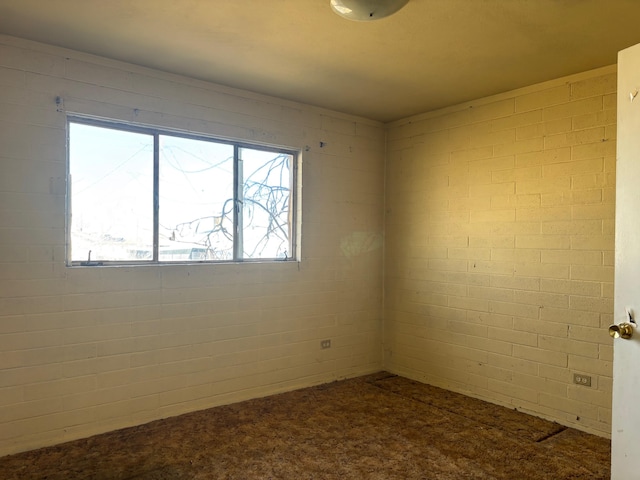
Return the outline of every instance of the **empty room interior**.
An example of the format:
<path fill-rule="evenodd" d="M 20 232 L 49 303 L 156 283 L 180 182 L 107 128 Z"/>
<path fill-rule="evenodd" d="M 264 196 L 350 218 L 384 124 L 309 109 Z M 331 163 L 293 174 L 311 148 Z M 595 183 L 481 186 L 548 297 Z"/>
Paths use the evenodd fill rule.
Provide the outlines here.
<path fill-rule="evenodd" d="M 633 369 L 614 375 L 614 349 L 635 345 L 633 309 L 620 318 L 617 301 L 616 181 L 620 99 L 633 106 L 640 82 L 620 96 L 618 53 L 640 43 L 640 3 L 635 0 L 411 0 L 407 1 L 291 0 L 265 1 L 192 0 L 84 1 L 0 0 L 0 478 L 374 478 L 505 479 L 616 478 L 616 435 L 611 452 L 614 386 L 619 378 L 635 378 Z"/>

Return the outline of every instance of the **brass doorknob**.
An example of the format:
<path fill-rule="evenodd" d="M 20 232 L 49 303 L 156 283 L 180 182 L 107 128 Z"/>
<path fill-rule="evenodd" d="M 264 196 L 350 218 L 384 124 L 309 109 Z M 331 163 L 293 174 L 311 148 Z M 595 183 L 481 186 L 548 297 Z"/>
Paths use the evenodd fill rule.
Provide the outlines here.
<path fill-rule="evenodd" d="M 631 323 L 624 322 L 617 325 L 615 324 L 609 326 L 608 331 L 610 336 L 614 338 L 619 338 L 628 339 L 632 338 L 634 327 Z"/>

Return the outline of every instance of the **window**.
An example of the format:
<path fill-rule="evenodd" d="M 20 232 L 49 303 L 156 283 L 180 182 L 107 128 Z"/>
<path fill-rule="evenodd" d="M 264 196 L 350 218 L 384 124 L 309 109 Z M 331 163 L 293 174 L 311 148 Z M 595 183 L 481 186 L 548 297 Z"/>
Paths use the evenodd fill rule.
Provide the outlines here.
<path fill-rule="evenodd" d="M 294 151 L 246 144 L 114 123 L 74 118 L 69 120 L 68 262 L 72 265 L 93 265 L 133 263 L 287 260 L 295 258 L 295 199 L 298 155 Z"/>

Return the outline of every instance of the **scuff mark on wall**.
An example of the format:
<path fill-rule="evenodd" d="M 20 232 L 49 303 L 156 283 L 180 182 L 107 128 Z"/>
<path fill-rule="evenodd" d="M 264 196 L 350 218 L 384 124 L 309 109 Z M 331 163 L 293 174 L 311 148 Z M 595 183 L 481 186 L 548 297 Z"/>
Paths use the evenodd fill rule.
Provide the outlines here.
<path fill-rule="evenodd" d="M 340 242 L 340 248 L 343 255 L 348 258 L 351 258 L 382 248 L 383 243 L 382 238 L 382 234 L 378 232 L 365 232 L 354 232 L 345 237 L 342 238 Z"/>

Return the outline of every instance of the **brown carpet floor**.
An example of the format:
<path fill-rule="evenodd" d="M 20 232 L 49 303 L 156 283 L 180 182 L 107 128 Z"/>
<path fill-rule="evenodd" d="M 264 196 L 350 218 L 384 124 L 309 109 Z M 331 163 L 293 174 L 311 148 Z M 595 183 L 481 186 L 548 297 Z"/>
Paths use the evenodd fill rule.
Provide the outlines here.
<path fill-rule="evenodd" d="M 0 458 L 0 479 L 97 479 L 101 480 L 220 479 L 495 479 L 521 480 L 528 479 L 609 479 L 610 445 L 609 440 L 567 428 L 552 422 L 382 372 L 377 374 L 206 410 L 46 448 Z"/>

